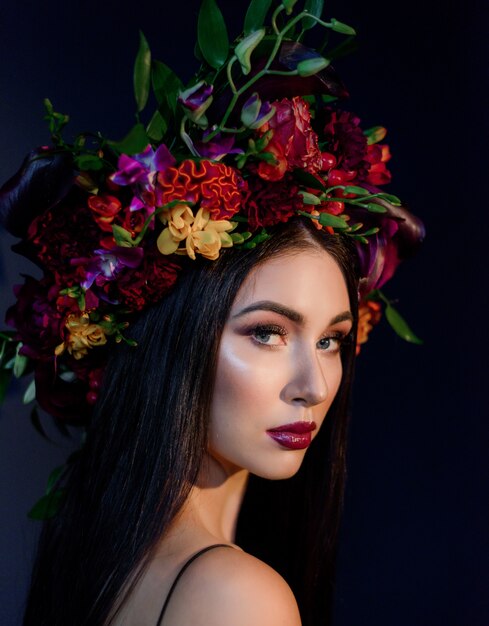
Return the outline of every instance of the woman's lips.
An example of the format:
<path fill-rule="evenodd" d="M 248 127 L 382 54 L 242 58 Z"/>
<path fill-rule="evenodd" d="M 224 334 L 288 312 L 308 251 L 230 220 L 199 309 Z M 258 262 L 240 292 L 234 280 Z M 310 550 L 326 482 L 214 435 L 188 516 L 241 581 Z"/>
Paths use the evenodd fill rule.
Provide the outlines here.
<path fill-rule="evenodd" d="M 267 430 L 267 434 L 281 445 L 287 448 L 296 450 L 306 448 L 310 445 L 312 438 L 311 434 L 316 428 L 315 422 L 297 422 Z"/>

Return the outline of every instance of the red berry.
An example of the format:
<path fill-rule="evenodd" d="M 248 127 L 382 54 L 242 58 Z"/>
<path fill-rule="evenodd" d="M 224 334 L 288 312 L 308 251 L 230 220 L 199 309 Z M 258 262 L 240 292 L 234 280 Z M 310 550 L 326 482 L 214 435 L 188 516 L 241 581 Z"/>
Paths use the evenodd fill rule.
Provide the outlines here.
<path fill-rule="evenodd" d="M 343 172 L 346 181 L 350 181 L 354 179 L 357 175 L 357 171 L 355 170 L 348 170 L 350 171 L 345 171 Z"/>
<path fill-rule="evenodd" d="M 86 395 L 86 399 L 87 403 L 91 405 L 95 404 L 96 401 L 98 397 L 98 394 L 94 391 L 89 391 Z"/>
<path fill-rule="evenodd" d="M 327 212 L 333 215 L 337 215 L 341 214 L 344 210 L 344 203 L 340 201 L 331 201 L 326 203 L 325 202 L 325 207 L 327 210 Z"/>
<path fill-rule="evenodd" d="M 329 186 L 343 185 L 345 183 L 345 179 L 344 172 L 340 170 L 336 169 L 334 169 L 329 172 L 327 180 Z"/>
<path fill-rule="evenodd" d="M 323 152 L 322 155 L 322 170 L 330 170 L 330 169 L 335 167 L 337 163 L 337 161 L 336 157 L 332 154 L 327 152 Z"/>

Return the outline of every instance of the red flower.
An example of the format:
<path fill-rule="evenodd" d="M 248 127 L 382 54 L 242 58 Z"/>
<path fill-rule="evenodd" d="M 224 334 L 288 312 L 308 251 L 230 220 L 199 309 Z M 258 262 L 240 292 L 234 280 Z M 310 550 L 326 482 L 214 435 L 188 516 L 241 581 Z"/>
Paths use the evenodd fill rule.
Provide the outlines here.
<path fill-rule="evenodd" d="M 198 162 L 191 160 L 185 160 L 177 167 L 170 167 L 158 174 L 159 205 L 163 205 L 175 200 L 179 200 L 196 204 L 200 208 L 208 210 L 213 220 L 227 220 L 240 210 L 243 200 L 247 193 L 247 184 L 240 175 L 238 171 L 222 163 L 205 160 Z"/>
<path fill-rule="evenodd" d="M 370 165 L 368 173 L 363 180 L 368 183 L 375 186 L 387 184 L 391 181 L 391 174 L 386 166 L 386 162 L 390 160 L 391 156 L 389 146 L 385 144 L 368 145 L 366 159 Z"/>
<path fill-rule="evenodd" d="M 55 276 L 57 284 L 67 287 L 82 283 L 85 279 L 85 270 L 80 266 L 71 265 L 71 258 L 90 257 L 94 249 L 100 248 L 100 229 L 92 218 L 91 212 L 84 206 L 61 204 L 47 211 L 32 222 L 28 231 L 28 238 L 37 248 L 36 253 L 43 266 Z"/>
<path fill-rule="evenodd" d="M 281 181 L 273 182 L 266 182 L 258 177 L 254 177 L 250 178 L 250 195 L 244 206 L 244 210 L 248 217 L 250 228 L 254 230 L 260 227 L 268 226 L 276 224 L 280 222 L 285 222 L 299 210 L 303 208 L 303 202 L 302 197 L 298 195 L 299 187 L 293 180 L 291 175 L 286 175 Z"/>
<path fill-rule="evenodd" d="M 162 255 L 156 250 L 147 250 L 142 263 L 138 268 L 125 271 L 119 275 L 116 284 L 121 301 L 134 311 L 141 311 L 147 304 L 159 302 L 175 283 L 181 266 Z"/>
<path fill-rule="evenodd" d="M 88 200 L 88 205 L 91 210 L 94 218 L 96 222 L 103 231 L 112 232 L 112 222 L 121 209 L 121 204 L 117 197 L 106 194 L 101 195 L 91 195 Z"/>
<path fill-rule="evenodd" d="M 353 170 L 358 171 L 366 167 L 365 159 L 367 150 L 367 140 L 360 126 L 360 119 L 350 112 L 329 110 L 329 118 L 324 129 L 325 149 L 328 153 L 332 153 L 336 157 L 337 161 L 336 168 L 347 171 Z"/>
<path fill-rule="evenodd" d="M 258 173 L 264 180 L 275 181 L 282 179 L 286 172 L 297 168 L 304 169 L 311 173 L 320 172 L 322 165 L 322 156 L 319 148 L 317 136 L 311 127 L 309 106 L 301 97 L 297 96 L 290 100 L 285 98 L 272 104 L 276 110 L 275 114 L 262 130 L 273 129 L 273 135 L 265 150 L 272 153 L 276 157 L 277 164 L 261 162 L 258 168 Z"/>
<path fill-rule="evenodd" d="M 14 287 L 14 292 L 17 299 L 16 303 L 8 309 L 6 316 L 6 323 L 16 328 L 18 337 L 23 343 L 21 350 L 22 354 L 31 358 L 45 360 L 54 356 L 54 350 L 61 340 L 61 330 L 64 316 L 57 310 L 55 301 L 58 290 L 48 279 L 44 278 L 40 281 L 26 275 L 25 284 Z"/>

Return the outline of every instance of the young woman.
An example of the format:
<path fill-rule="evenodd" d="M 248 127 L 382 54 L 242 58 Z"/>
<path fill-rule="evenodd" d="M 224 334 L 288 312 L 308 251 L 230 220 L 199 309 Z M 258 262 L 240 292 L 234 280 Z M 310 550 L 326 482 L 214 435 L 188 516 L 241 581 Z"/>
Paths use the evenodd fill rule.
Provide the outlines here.
<path fill-rule="evenodd" d="M 24 626 L 228 626 L 314 626 L 328 624 L 336 543 L 344 484 L 348 406 L 355 354 L 386 305 L 389 320 L 408 341 L 416 338 L 379 289 L 423 235 L 422 224 L 401 208 L 399 199 L 378 189 L 391 178 L 386 166 L 390 154 L 380 126 L 363 132 L 356 116 L 330 104 L 347 93 L 326 59 L 306 46 L 296 25 L 325 27 L 350 36 L 355 31 L 336 20 L 325 22 L 312 12 L 293 13 L 294 1 L 274 6 L 268 28 L 263 25 L 265 3 L 252 2 L 245 19 L 245 34 L 229 47 L 215 3 L 205 1 L 199 19 L 200 72 L 185 88 L 164 64 L 149 63 L 149 48 L 143 36 L 135 67 L 138 123 L 119 144 L 93 134 L 80 135 L 69 145 L 60 135 L 67 118 L 46 105 L 54 147 L 33 151 L 18 174 L 0 190 L 0 207 L 6 227 L 23 240 L 17 249 L 42 267 L 42 279 L 27 278 L 6 318 L 17 331 L 1 353 L 7 355 L 20 340 L 19 354 L 31 359 L 37 402 L 59 421 L 87 425 L 87 437 L 79 454 L 48 488 L 44 526 L 25 615 Z M 140 120 L 151 82 L 159 106 L 145 127 Z"/>
<path fill-rule="evenodd" d="M 201 549 L 214 544 L 226 544 L 199 557 L 181 577 L 161 624 L 300 624 L 299 613 L 290 584 L 303 608 L 305 624 L 324 621 L 343 486 L 347 406 L 355 348 L 356 284 L 352 258 L 341 238 L 322 234 L 302 220 L 289 222 L 259 247 L 247 252 L 229 250 L 212 264 L 204 262 L 180 278 L 174 291 L 133 326 L 137 349 L 121 345 L 108 366 L 104 389 L 81 457 L 67 486 L 68 500 L 44 531 L 26 616 L 26 624 L 156 624 L 166 596 L 182 565 Z M 245 496 L 243 519 L 236 535 L 238 515 Z M 254 476 L 247 490 L 249 473 Z"/>

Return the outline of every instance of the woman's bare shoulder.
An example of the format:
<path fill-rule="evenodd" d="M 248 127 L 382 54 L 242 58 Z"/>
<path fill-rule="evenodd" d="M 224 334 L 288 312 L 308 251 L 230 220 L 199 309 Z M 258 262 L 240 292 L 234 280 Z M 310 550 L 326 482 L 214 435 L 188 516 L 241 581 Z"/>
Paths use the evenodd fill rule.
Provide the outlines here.
<path fill-rule="evenodd" d="M 200 556 L 183 575 L 174 592 L 165 615 L 164 622 L 173 626 L 230 626 L 300 626 L 301 622 L 296 601 L 290 587 L 277 572 L 260 560 L 242 551 L 223 547 L 214 549 Z"/>

